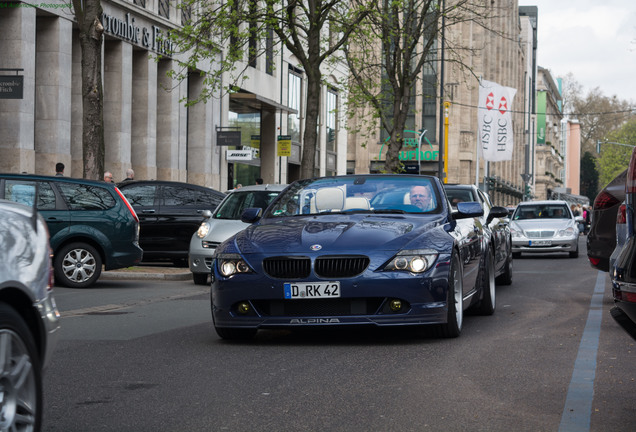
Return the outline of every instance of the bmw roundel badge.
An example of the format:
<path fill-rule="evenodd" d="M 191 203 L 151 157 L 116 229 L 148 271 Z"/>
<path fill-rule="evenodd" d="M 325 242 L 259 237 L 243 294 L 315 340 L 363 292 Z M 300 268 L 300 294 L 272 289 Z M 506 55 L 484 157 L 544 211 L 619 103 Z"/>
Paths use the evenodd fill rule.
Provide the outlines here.
<path fill-rule="evenodd" d="M 310 249 L 313 251 L 317 251 L 322 249 L 322 246 L 318 244 L 315 244 L 310 247 Z"/>

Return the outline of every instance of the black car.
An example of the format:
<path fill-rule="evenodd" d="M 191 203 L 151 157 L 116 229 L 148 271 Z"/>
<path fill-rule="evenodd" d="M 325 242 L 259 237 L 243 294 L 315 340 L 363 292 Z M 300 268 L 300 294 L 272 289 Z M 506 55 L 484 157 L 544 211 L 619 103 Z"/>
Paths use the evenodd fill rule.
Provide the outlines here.
<path fill-rule="evenodd" d="M 636 339 L 636 236 L 634 212 L 636 208 L 636 147 L 632 153 L 624 187 L 626 194 L 625 200 L 626 206 L 625 212 L 627 237 L 625 242 L 619 250 L 610 273 L 612 283 L 615 306 L 610 311 L 611 315 L 632 338 Z"/>
<path fill-rule="evenodd" d="M 452 184 L 443 185 L 452 208 L 456 208 L 458 202 L 479 202 L 482 206 L 484 210 L 484 215 L 480 217 L 481 223 L 487 225 L 494 239 L 495 251 L 495 268 L 496 282 L 501 285 L 509 285 L 512 283 L 513 261 L 511 232 L 509 226 L 508 220 L 509 210 L 503 207 L 493 206 L 488 194 L 482 191 L 474 185 Z"/>
<path fill-rule="evenodd" d="M 199 227 L 204 219 L 202 214 L 204 210 L 214 210 L 226 195 L 214 189 L 188 183 L 156 180 L 123 181 L 119 187 L 133 207 L 140 218 L 140 244 L 144 252 L 144 261 L 148 262 L 168 260 L 179 266 L 187 267 L 190 241 L 193 234 Z"/>
<path fill-rule="evenodd" d="M 610 258 L 616 246 L 616 237 L 617 233 L 616 228 L 617 216 L 622 203 L 625 199 L 625 184 L 627 176 L 627 169 L 613 179 L 596 197 L 593 204 L 590 229 L 587 238 L 587 254 L 589 262 L 593 268 L 606 272 L 610 271 Z"/>
<path fill-rule="evenodd" d="M 141 261 L 143 252 L 138 243 L 139 237 L 139 221 L 135 212 L 119 190 L 114 184 L 98 181 L 58 176 L 44 176 L 24 174 L 0 174 L 0 198 L 29 205 L 33 202 L 34 191 L 37 184 L 37 209 L 46 222 L 50 233 L 50 245 L 54 254 L 53 263 L 56 284 L 74 288 L 83 288 L 93 285 L 98 279 L 103 268 L 107 270 L 129 267 Z"/>

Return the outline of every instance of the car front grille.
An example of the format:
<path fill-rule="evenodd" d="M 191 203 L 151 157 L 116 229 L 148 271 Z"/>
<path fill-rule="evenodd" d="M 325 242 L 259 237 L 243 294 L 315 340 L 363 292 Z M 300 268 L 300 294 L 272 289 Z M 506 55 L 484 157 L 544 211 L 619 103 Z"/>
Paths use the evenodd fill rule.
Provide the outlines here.
<path fill-rule="evenodd" d="M 272 278 L 299 279 L 303 279 L 309 277 L 311 266 L 311 261 L 309 257 L 271 257 L 273 258 L 268 258 L 263 261 L 263 268 L 266 274 Z"/>
<path fill-rule="evenodd" d="M 534 230 L 532 231 L 525 231 L 526 236 L 529 238 L 534 238 L 539 239 L 546 238 L 550 238 L 554 237 L 555 231 L 553 230 Z"/>
<path fill-rule="evenodd" d="M 364 256 L 325 256 L 316 258 L 314 265 L 314 271 L 317 276 L 323 278 L 345 278 L 357 276 L 363 272 L 368 266 L 370 261 L 368 257 Z M 279 279 L 302 279 L 306 278 L 310 275 L 311 267 L 311 259 L 308 257 L 274 257 L 263 260 L 263 269 L 268 276 Z"/>
<path fill-rule="evenodd" d="M 374 315 L 378 313 L 385 299 L 383 298 L 341 298 L 339 299 L 290 300 L 285 301 L 277 300 L 260 300 L 252 302 L 259 315 L 266 316 L 311 316 L 315 317 L 326 316 Z"/>
<path fill-rule="evenodd" d="M 314 271 L 317 276 L 325 278 L 330 278 L 353 277 L 359 275 L 366 269 L 370 262 L 368 257 L 362 256 L 327 256 L 317 258 L 314 265 Z"/>

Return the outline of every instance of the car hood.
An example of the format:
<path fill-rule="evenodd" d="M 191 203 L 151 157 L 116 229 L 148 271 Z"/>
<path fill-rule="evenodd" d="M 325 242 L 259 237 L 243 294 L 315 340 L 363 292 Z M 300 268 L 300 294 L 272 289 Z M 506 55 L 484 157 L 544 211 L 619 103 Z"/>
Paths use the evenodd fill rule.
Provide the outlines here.
<path fill-rule="evenodd" d="M 207 241 L 219 242 L 219 243 L 224 241 L 235 234 L 249 226 L 250 225 L 239 220 L 231 219 L 209 219 L 210 229 L 208 235 L 203 239 Z"/>
<path fill-rule="evenodd" d="M 567 219 L 530 219 L 526 220 L 517 220 L 512 223 L 521 229 L 525 231 L 540 230 L 554 230 L 556 231 L 568 228 L 574 226 L 574 221 Z"/>
<path fill-rule="evenodd" d="M 320 250 L 321 253 L 367 253 L 371 250 L 397 250 L 410 247 L 428 247 L 442 249 L 449 248 L 449 235 L 444 229 L 446 219 L 441 215 L 421 216 L 395 215 L 385 216 L 358 214 L 356 215 L 333 215 L 317 217 L 298 217 L 270 220 L 250 226 L 236 235 L 233 244 L 244 254 L 265 252 L 269 255 L 283 253 L 306 253 Z"/>

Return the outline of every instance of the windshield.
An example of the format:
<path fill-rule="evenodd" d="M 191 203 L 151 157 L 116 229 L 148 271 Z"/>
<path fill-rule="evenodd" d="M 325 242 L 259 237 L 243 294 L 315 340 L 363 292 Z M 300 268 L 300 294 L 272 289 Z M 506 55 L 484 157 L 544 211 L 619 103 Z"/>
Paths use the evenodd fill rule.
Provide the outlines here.
<path fill-rule="evenodd" d="M 441 209 L 439 191 L 432 178 L 424 176 L 392 175 L 368 175 L 364 176 L 345 176 L 303 180 L 294 183 L 271 207 L 265 217 L 275 217 L 332 213 L 355 212 L 384 213 L 439 213 Z"/>
<path fill-rule="evenodd" d="M 215 211 L 213 217 L 215 219 L 224 219 L 239 220 L 244 209 L 249 208 L 260 208 L 264 211 L 267 207 L 278 195 L 281 191 L 273 191 L 263 190 L 261 191 L 240 191 L 231 193 L 219 206 Z"/>
<path fill-rule="evenodd" d="M 522 205 L 518 206 L 513 216 L 513 220 L 538 219 L 571 219 L 571 215 L 566 204 L 542 204 L 540 205 Z"/>

